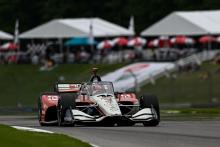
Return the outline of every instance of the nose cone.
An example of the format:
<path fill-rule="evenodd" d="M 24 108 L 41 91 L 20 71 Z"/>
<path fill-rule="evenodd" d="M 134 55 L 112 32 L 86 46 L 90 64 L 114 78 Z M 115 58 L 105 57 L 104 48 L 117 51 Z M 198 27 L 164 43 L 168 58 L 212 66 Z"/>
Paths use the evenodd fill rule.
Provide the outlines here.
<path fill-rule="evenodd" d="M 97 104 L 98 104 L 100 109 L 104 112 L 105 115 L 109 116 L 113 116 L 117 115 L 118 116 L 122 115 L 120 109 L 116 100 L 114 96 L 98 96 L 93 99 L 95 99 Z"/>

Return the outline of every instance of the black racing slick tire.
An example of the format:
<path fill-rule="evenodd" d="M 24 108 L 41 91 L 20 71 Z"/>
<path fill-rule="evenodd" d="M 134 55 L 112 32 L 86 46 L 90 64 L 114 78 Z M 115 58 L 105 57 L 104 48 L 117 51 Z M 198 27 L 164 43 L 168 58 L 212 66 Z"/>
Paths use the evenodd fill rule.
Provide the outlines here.
<path fill-rule="evenodd" d="M 160 109 L 158 99 L 155 95 L 146 94 L 144 95 L 140 98 L 140 107 L 141 109 L 146 108 L 151 108 L 153 107 L 156 112 L 157 116 L 157 118 L 149 121 L 144 122 L 143 125 L 146 126 L 155 126 L 159 125 L 160 119 Z"/>
<path fill-rule="evenodd" d="M 76 107 L 75 102 L 75 95 L 66 93 L 62 93 L 61 95 L 60 93 L 60 99 L 58 101 L 57 110 L 57 114 L 58 126 L 62 126 L 66 125 L 70 126 L 74 126 L 74 119 L 72 113 L 72 109 L 74 109 Z M 71 115 L 72 120 L 73 121 L 66 123 L 64 119 L 65 115 L 67 112 L 68 110 Z"/>
<path fill-rule="evenodd" d="M 42 123 L 41 120 L 42 111 L 41 98 L 39 98 L 38 101 L 38 119 L 40 126 L 45 126 L 45 123 Z"/>

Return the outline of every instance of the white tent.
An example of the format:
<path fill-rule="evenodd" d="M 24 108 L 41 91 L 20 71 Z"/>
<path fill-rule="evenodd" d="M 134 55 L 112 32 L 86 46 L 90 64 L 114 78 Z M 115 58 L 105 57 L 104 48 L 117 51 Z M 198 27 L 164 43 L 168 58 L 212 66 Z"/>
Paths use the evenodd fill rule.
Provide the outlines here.
<path fill-rule="evenodd" d="M 142 37 L 143 36 L 158 36 L 163 35 L 167 36 L 178 35 L 188 35 L 192 36 L 194 35 L 215 34 L 220 34 L 220 10 L 217 10 L 213 11 L 200 11 L 178 12 L 174 12 L 167 16 L 161 20 L 160 20 L 148 28 L 141 32 Z"/>
<path fill-rule="evenodd" d="M 89 37 L 90 34 L 91 24 L 92 26 L 93 37 L 104 37 L 125 36 L 130 36 L 134 34 L 126 28 L 124 28 L 120 26 L 109 22 L 99 18 L 80 18 L 78 19 L 58 19 L 50 21 L 46 23 L 28 31 L 23 33 L 18 37 L 23 38 L 28 38 L 26 39 L 38 38 L 60 38 L 81 37 Z"/>
<path fill-rule="evenodd" d="M 11 34 L 4 32 L 0 30 L 0 39 L 5 40 L 12 40 L 13 38 L 13 36 Z"/>

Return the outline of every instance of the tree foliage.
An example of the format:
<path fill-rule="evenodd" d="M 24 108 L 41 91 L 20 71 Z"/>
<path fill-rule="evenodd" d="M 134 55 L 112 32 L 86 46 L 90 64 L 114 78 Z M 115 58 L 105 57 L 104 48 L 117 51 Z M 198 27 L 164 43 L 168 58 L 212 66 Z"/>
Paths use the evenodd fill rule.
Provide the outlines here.
<path fill-rule="evenodd" d="M 59 0 L 0 0 L 0 29 L 8 32 L 13 33 L 16 19 L 20 19 L 20 32 L 22 32 L 53 19 L 60 18 L 70 18 L 93 17 L 99 17 L 126 27 L 128 27 L 129 20 L 131 15 L 133 15 L 135 19 L 135 28 L 137 32 L 141 31 L 163 17 L 170 13 L 174 11 L 201 10 L 220 9 L 220 0 L 155 0 L 105 0 L 107 1 L 99 0 Z"/>

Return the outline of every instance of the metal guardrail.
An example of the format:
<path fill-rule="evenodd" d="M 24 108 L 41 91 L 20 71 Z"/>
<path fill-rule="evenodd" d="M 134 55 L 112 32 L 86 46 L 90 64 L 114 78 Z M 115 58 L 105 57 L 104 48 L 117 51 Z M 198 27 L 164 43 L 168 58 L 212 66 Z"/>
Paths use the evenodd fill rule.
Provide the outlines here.
<path fill-rule="evenodd" d="M 220 50 L 216 50 L 208 51 L 207 50 L 196 54 L 194 54 L 185 58 L 179 60 L 174 63 L 179 66 L 184 66 L 191 63 L 197 63 L 199 65 L 203 64 L 202 63 L 202 62 L 210 60 L 214 58 L 216 54 L 220 53 Z"/>
<path fill-rule="evenodd" d="M 185 58 L 179 59 L 178 61 L 174 62 L 174 68 L 161 70 L 159 71 L 155 71 L 155 72 L 151 74 L 151 76 L 144 81 L 140 82 L 138 86 L 139 87 L 149 83 L 155 84 L 156 80 L 164 76 L 169 77 L 170 77 L 172 72 L 177 71 L 179 67 L 185 66 L 189 64 L 195 63 L 199 65 L 201 65 L 203 62 L 208 61 L 214 58 L 216 54 L 220 53 L 220 50 L 213 50 L 211 51 L 203 51 L 199 53 L 194 54 Z M 136 88 L 138 89 L 140 88 Z"/>

